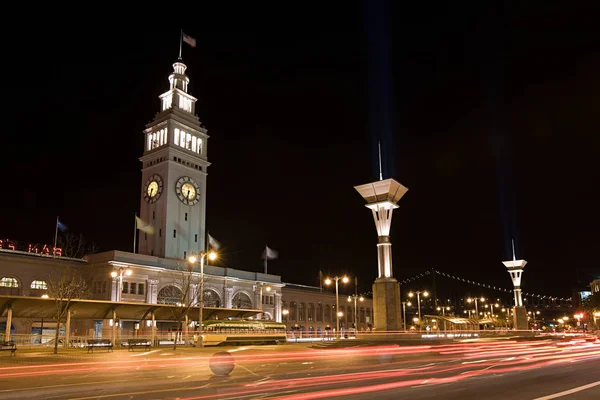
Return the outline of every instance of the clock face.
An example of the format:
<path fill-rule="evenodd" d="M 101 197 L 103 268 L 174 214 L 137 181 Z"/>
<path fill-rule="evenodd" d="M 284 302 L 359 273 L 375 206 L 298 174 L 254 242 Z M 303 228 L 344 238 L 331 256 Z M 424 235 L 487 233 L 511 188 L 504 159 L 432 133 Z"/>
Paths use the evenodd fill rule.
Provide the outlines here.
<path fill-rule="evenodd" d="M 145 201 L 149 203 L 155 203 L 158 199 L 162 193 L 163 187 L 163 183 L 162 178 L 158 175 L 154 173 L 147 181 L 144 188 L 144 193 L 143 193 Z"/>
<path fill-rule="evenodd" d="M 188 177 L 181 177 L 176 183 L 176 187 L 175 187 L 178 198 L 186 205 L 194 205 L 198 203 L 200 195 L 199 192 L 199 185 L 192 178 Z"/>

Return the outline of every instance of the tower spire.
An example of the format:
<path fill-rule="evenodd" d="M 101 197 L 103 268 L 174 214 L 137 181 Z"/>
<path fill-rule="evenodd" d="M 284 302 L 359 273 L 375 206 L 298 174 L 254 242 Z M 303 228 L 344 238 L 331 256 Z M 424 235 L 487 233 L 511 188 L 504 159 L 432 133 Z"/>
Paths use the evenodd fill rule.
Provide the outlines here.
<path fill-rule="evenodd" d="M 180 33 L 180 40 L 179 53 L 178 60 L 181 60 L 182 58 L 182 50 L 183 32 L 181 28 Z"/>
<path fill-rule="evenodd" d="M 379 177 L 380 181 L 383 180 L 382 175 L 382 169 L 381 152 L 380 141 L 378 141 L 378 145 L 379 163 Z"/>

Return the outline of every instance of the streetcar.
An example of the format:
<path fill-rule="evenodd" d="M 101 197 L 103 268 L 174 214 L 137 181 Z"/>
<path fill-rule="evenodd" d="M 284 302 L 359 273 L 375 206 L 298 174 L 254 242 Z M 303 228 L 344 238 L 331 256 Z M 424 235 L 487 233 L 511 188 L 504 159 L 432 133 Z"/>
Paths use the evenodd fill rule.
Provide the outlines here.
<path fill-rule="evenodd" d="M 233 345 L 237 346 L 246 345 L 262 345 L 286 343 L 286 324 L 271 321 L 255 320 L 209 320 L 204 322 L 203 343 L 206 346 Z"/>

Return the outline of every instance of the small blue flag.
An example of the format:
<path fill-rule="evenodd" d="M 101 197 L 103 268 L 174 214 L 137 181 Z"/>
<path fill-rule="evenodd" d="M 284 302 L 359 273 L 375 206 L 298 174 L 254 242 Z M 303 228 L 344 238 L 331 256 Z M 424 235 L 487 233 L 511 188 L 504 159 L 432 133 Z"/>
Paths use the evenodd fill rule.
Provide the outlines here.
<path fill-rule="evenodd" d="M 57 217 L 57 227 L 61 232 L 65 232 L 68 229 L 67 226 L 59 221 Z"/>

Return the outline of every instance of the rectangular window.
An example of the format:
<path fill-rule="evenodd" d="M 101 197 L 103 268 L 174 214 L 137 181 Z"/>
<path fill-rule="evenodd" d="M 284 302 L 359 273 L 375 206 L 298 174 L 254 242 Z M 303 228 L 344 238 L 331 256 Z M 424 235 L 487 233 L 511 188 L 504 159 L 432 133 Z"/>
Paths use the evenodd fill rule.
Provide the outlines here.
<path fill-rule="evenodd" d="M 189 214 L 185 213 L 185 221 L 189 220 L 188 219 L 188 215 Z"/>
<path fill-rule="evenodd" d="M 187 259 L 187 253 L 188 252 L 184 251 L 184 257 L 182 258 Z"/>
<path fill-rule="evenodd" d="M 173 230 L 173 238 L 176 238 L 176 230 Z"/>
<path fill-rule="evenodd" d="M 152 218 L 154 221 L 155 217 L 155 211 L 153 211 L 152 214 Z"/>
<path fill-rule="evenodd" d="M 159 237 L 161 237 L 162 233 L 162 229 L 159 229 Z"/>
<path fill-rule="evenodd" d="M 127 282 L 123 282 L 123 284 L 122 293 L 128 294 L 126 293 L 128 293 L 129 283 Z"/>
<path fill-rule="evenodd" d="M 198 236 L 196 233 L 195 235 L 195 242 L 197 242 L 197 238 Z"/>
<path fill-rule="evenodd" d="M 137 288 L 137 284 L 135 283 L 130 283 L 130 292 L 128 293 L 132 294 L 136 294 Z"/>
<path fill-rule="evenodd" d="M 143 283 L 139 283 L 138 286 L 138 295 L 144 295 L 144 285 Z"/>
<path fill-rule="evenodd" d="M 147 233 L 145 233 L 144 236 L 144 240 L 147 240 Z"/>

